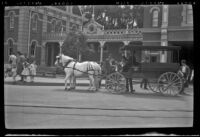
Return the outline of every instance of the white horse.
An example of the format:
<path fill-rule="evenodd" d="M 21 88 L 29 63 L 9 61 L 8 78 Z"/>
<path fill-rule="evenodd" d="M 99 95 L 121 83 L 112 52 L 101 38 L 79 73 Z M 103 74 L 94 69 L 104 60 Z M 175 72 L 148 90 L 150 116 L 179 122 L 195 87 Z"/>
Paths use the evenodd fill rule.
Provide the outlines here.
<path fill-rule="evenodd" d="M 98 67 L 96 62 L 92 62 L 86 61 L 81 63 L 76 61 L 72 58 L 68 56 L 62 54 L 56 57 L 57 59 L 55 63 L 55 65 L 63 64 L 62 65 L 62 67 L 63 65 L 66 76 L 65 79 L 65 90 L 69 90 L 67 86 L 67 81 L 70 80 L 70 88 L 71 90 L 72 81 L 74 82 L 75 77 L 80 77 L 84 75 L 88 75 L 90 82 L 90 87 L 89 89 L 94 90 L 98 90 L 99 86 L 97 86 L 98 81 L 99 77 L 98 79 L 99 74 L 101 74 L 101 69 L 100 64 Z M 91 88 L 92 85 L 92 89 Z"/>
<path fill-rule="evenodd" d="M 94 76 L 93 74 L 94 78 L 94 83 L 97 88 L 97 91 L 100 87 L 100 85 L 102 72 L 100 64 L 97 63 L 92 61 L 89 61 L 89 63 L 93 66 L 94 72 Z M 91 88 L 92 81 L 90 81 L 90 86 Z"/>

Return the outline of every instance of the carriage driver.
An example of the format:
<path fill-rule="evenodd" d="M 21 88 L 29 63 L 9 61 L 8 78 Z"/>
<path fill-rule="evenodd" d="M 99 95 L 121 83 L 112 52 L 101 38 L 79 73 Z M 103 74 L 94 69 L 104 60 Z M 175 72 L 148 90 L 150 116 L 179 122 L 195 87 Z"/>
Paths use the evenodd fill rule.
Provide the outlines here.
<path fill-rule="evenodd" d="M 123 56 L 123 58 L 125 61 L 125 66 L 124 64 L 122 72 L 130 72 L 131 73 L 131 68 L 133 65 L 134 63 L 135 65 L 136 59 L 134 55 L 134 53 L 132 57 L 130 51 L 127 52 L 127 57 Z M 129 92 L 129 86 L 130 88 L 130 92 L 133 93 L 136 91 L 134 89 L 133 91 L 132 79 L 131 74 L 129 76 L 131 77 L 126 77 L 126 92 Z"/>
<path fill-rule="evenodd" d="M 190 69 L 188 65 L 186 64 L 186 60 L 181 60 L 181 65 L 178 71 L 178 73 L 182 75 L 182 76 L 185 80 L 184 84 L 184 88 L 187 87 L 188 87 L 188 83 L 190 74 Z M 181 90 L 180 94 L 184 94 L 184 90 Z"/>

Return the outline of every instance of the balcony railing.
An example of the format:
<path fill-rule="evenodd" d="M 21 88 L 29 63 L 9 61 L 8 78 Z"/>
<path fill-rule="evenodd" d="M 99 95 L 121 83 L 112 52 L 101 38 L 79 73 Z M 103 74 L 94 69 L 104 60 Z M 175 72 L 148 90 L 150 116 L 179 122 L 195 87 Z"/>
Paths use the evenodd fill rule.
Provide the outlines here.
<path fill-rule="evenodd" d="M 90 41 L 95 40 L 95 41 L 99 39 L 100 40 L 114 40 L 118 41 L 127 40 L 141 40 L 142 38 L 142 34 L 141 30 L 137 29 L 125 30 L 127 29 L 123 29 L 119 30 L 105 30 L 103 34 L 86 34 L 87 38 L 88 36 L 88 41 Z M 53 41 L 57 40 L 62 41 L 66 38 L 67 34 L 65 32 L 61 33 L 57 32 L 52 32 L 50 33 L 43 33 L 43 40 Z"/>

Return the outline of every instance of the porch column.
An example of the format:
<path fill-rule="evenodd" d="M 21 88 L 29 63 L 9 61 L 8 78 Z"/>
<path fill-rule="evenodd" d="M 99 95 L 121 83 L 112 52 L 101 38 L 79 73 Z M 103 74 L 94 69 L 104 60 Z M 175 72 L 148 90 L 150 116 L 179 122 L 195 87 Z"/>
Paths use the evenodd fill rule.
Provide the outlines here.
<path fill-rule="evenodd" d="M 125 46 L 128 45 L 129 45 L 130 41 L 123 41 L 123 42 Z M 127 50 L 125 50 L 124 53 L 125 53 L 125 57 L 127 57 Z"/>
<path fill-rule="evenodd" d="M 167 35 L 168 21 L 168 5 L 163 5 L 162 7 L 163 11 L 162 14 L 163 12 L 162 16 L 162 20 L 161 33 L 161 46 L 168 46 L 168 39 L 167 37 L 168 33 Z M 167 61 L 167 52 L 165 51 L 163 52 L 161 52 L 160 55 L 160 62 L 162 63 L 166 63 Z"/>
<path fill-rule="evenodd" d="M 63 42 L 61 41 L 59 41 L 59 46 L 60 50 L 59 53 L 62 54 L 62 48 Z"/>
<path fill-rule="evenodd" d="M 46 48 L 45 50 L 46 44 L 46 42 L 44 42 L 42 43 L 41 52 L 41 65 L 44 66 L 46 65 L 45 61 L 45 57 L 46 53 L 45 54 Z"/>
<path fill-rule="evenodd" d="M 103 60 L 103 49 L 105 42 L 106 41 L 99 41 L 100 43 L 100 50 L 101 48 L 100 53 L 100 62 L 104 61 Z"/>

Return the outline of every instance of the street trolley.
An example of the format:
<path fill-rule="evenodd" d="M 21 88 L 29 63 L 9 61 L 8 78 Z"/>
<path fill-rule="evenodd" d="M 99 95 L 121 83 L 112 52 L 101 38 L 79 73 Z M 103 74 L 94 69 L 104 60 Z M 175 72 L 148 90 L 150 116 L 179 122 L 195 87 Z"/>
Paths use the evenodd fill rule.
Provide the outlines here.
<path fill-rule="evenodd" d="M 178 95 L 181 90 L 183 90 L 183 78 L 177 73 L 180 66 L 179 61 L 179 52 L 181 48 L 177 46 L 150 46 L 132 45 L 127 45 L 122 48 L 122 50 L 129 50 L 133 55 L 133 53 L 137 55 L 136 59 L 137 63 L 133 66 L 131 68 L 128 72 L 124 72 L 120 71 L 114 72 L 106 76 L 105 85 L 105 87 L 108 91 L 118 93 L 125 92 L 126 88 L 126 78 L 131 77 L 133 80 L 133 84 L 134 82 L 135 81 L 140 81 L 145 78 L 147 81 L 148 89 L 149 89 L 154 92 L 157 93 L 165 95 L 171 95 L 173 96 Z"/>

